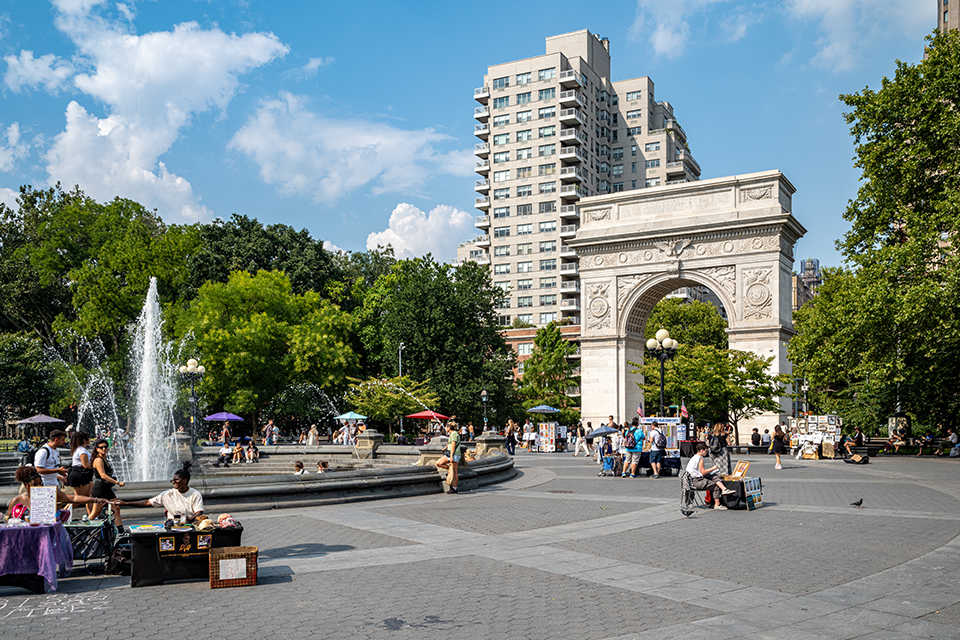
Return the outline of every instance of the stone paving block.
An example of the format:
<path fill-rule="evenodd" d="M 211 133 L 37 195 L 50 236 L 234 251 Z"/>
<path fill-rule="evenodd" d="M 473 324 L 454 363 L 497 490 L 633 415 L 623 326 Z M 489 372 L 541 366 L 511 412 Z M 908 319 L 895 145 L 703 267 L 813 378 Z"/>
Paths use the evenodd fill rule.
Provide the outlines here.
<path fill-rule="evenodd" d="M 920 638 L 927 638 L 933 640 L 956 640 L 960 635 L 960 630 L 956 626 L 941 624 L 927 620 L 912 620 L 892 628 L 890 630 L 902 633 L 907 633 Z"/>
<path fill-rule="evenodd" d="M 702 606 L 726 612 L 740 611 L 754 608 L 760 605 L 792 599 L 792 595 L 754 587 L 742 587 L 735 589 L 721 592 L 690 600 L 688 602 Z"/>
<path fill-rule="evenodd" d="M 675 584 L 664 585 L 656 587 L 657 595 L 675 600 L 686 601 L 703 598 L 707 596 L 732 590 L 738 586 L 733 583 L 706 578 L 699 578 L 694 580 Z"/>
<path fill-rule="evenodd" d="M 698 576 L 670 571 L 660 571 L 635 577 L 627 578 L 617 583 L 617 586 L 641 592 L 650 592 L 662 587 L 675 586 L 679 584 L 696 581 L 702 578 Z"/>
<path fill-rule="evenodd" d="M 917 618 L 957 603 L 960 599 L 960 593 L 944 593 L 927 595 L 923 599 L 906 593 L 895 595 L 874 600 L 864 604 L 863 608 L 900 615 L 912 618 Z"/>
<path fill-rule="evenodd" d="M 735 612 L 692 622 L 692 625 L 706 629 L 728 637 L 757 637 L 761 633 L 775 628 L 780 629 L 782 624 L 776 619 L 760 619 L 744 615 L 740 612 Z"/>

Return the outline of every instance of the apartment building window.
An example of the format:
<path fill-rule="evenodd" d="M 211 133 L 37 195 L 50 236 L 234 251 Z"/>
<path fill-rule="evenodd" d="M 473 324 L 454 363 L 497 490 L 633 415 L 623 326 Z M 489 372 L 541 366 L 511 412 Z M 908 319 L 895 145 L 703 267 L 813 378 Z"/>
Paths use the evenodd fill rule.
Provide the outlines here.
<path fill-rule="evenodd" d="M 642 91 L 634 91 L 632 92 L 627 92 L 626 97 L 626 101 L 635 101 L 641 99 Z"/>
<path fill-rule="evenodd" d="M 532 167 L 523 167 L 517 169 L 517 178 L 520 179 L 530 178 L 532 175 Z"/>
<path fill-rule="evenodd" d="M 524 130 L 516 132 L 516 142 L 523 142 L 528 141 L 532 139 L 532 130 Z"/>
<path fill-rule="evenodd" d="M 604 179 L 600 181 L 599 185 L 599 189 L 605 192 L 609 190 L 610 186 L 610 182 Z"/>
<path fill-rule="evenodd" d="M 556 191 L 556 182 L 545 182 L 538 185 L 540 194 L 552 193 Z"/>
<path fill-rule="evenodd" d="M 532 120 L 532 111 L 528 110 L 526 111 L 516 112 L 516 119 L 517 123 L 527 122 Z"/>
<path fill-rule="evenodd" d="M 500 77 L 502 78 L 497 78 L 493 80 L 492 85 L 494 89 L 504 89 L 509 87 L 509 77 Z"/>
<path fill-rule="evenodd" d="M 533 305 L 533 296 L 521 296 L 517 298 L 517 308 L 532 307 Z M 525 354 L 521 353 L 521 355 L 528 355 L 530 354 Z"/>
<path fill-rule="evenodd" d="M 494 265 L 494 274 L 510 274 L 510 266 L 509 262 L 504 264 L 500 264 Z"/>
<path fill-rule="evenodd" d="M 494 146 L 498 146 L 505 145 L 509 143 L 509 134 L 505 133 L 503 134 L 498 134 L 493 136 L 493 142 Z"/>
<path fill-rule="evenodd" d="M 552 312 L 550 313 L 540 313 L 539 316 L 540 320 L 540 324 L 544 324 L 544 325 L 548 324 L 557 320 L 557 312 Z"/>
<path fill-rule="evenodd" d="M 494 247 L 494 257 L 501 257 L 510 256 L 510 248 L 509 244 L 504 246 L 498 246 Z"/>
<path fill-rule="evenodd" d="M 530 342 L 526 343 L 519 343 L 517 346 L 518 355 L 525 356 L 531 355 L 534 347 L 534 343 Z"/>
<path fill-rule="evenodd" d="M 639 118 L 642 116 L 642 110 L 639 109 L 635 110 L 627 111 L 626 116 L 626 118 L 630 119 Z"/>
<path fill-rule="evenodd" d="M 655 178 L 645 179 L 645 186 L 648 187 L 652 187 L 659 186 L 660 184 L 660 178 L 659 177 Z"/>
<path fill-rule="evenodd" d="M 615 193 L 622 192 L 624 189 L 624 185 L 621 181 L 620 183 L 614 183 L 612 186 L 612 192 Z"/>
<path fill-rule="evenodd" d="M 516 81 L 517 85 L 522 85 L 531 83 L 531 73 L 527 72 L 527 73 L 516 74 Z"/>
<path fill-rule="evenodd" d="M 494 182 L 503 182 L 509 180 L 510 170 L 504 170 L 502 171 L 498 171 L 494 172 Z"/>
<path fill-rule="evenodd" d="M 556 152 L 556 144 L 549 144 L 545 145 L 540 145 L 538 149 L 538 155 L 541 157 L 554 155 Z"/>
<path fill-rule="evenodd" d="M 493 160 L 495 164 L 507 162 L 510 160 L 509 155 L 511 154 L 507 151 L 500 152 L 494 153 Z"/>
<path fill-rule="evenodd" d="M 509 113 L 504 115 L 500 115 L 493 118 L 493 127 L 500 127 L 504 126 L 509 125 Z"/>
<path fill-rule="evenodd" d="M 531 260 L 526 262 L 517 262 L 517 273 L 529 273 L 533 271 L 533 264 Z"/>
<path fill-rule="evenodd" d="M 501 109 L 509 107 L 509 96 L 503 96 L 505 97 L 494 98 L 493 105 L 493 109 Z"/>
<path fill-rule="evenodd" d="M 618 164 L 616 165 L 612 165 L 612 175 L 614 176 L 618 176 L 623 174 L 623 166 L 622 164 Z"/>
<path fill-rule="evenodd" d="M 497 309 L 509 309 L 511 305 L 510 304 L 510 298 L 508 297 L 497 300 L 494 306 Z"/>
<path fill-rule="evenodd" d="M 532 156 L 532 148 L 522 148 L 517 150 L 517 160 L 521 160 L 530 159 Z"/>
<path fill-rule="evenodd" d="M 509 281 L 497 281 L 493 284 L 499 288 L 506 293 L 510 291 L 510 285 Z"/>
<path fill-rule="evenodd" d="M 631 189 L 637 189 L 637 182 L 636 180 L 632 180 L 631 183 Z"/>
<path fill-rule="evenodd" d="M 557 279 L 554 275 L 554 277 L 548 277 L 540 278 L 539 285 L 541 289 L 545 289 L 556 288 L 557 284 Z"/>
<path fill-rule="evenodd" d="M 525 235 L 532 234 L 532 224 L 524 224 L 522 225 L 517 225 L 517 235 Z"/>
<path fill-rule="evenodd" d="M 511 322 L 511 315 L 497 315 L 497 322 L 498 326 L 510 326 Z"/>
<path fill-rule="evenodd" d="M 539 267 L 541 271 L 556 270 L 556 259 L 549 259 L 545 260 L 539 260 Z"/>
<path fill-rule="evenodd" d="M 494 228 L 494 238 L 509 237 L 510 235 L 510 229 L 509 225 L 504 227 L 498 227 Z"/>
<path fill-rule="evenodd" d="M 539 176 L 554 175 L 556 172 L 556 163 L 550 163 L 548 164 L 543 164 L 539 165 Z"/>
<path fill-rule="evenodd" d="M 548 221 L 539 223 L 539 233 L 550 233 L 556 231 L 556 221 Z"/>
<path fill-rule="evenodd" d="M 602 145 L 598 147 L 598 155 L 603 156 L 610 156 L 611 154 L 610 148 L 605 145 Z"/>
<path fill-rule="evenodd" d="M 517 290 L 528 290 L 532 289 L 532 279 L 521 279 L 517 281 Z"/>
<path fill-rule="evenodd" d="M 637 171 L 637 164 L 636 162 L 632 162 L 631 165 L 631 171 L 632 173 L 636 173 Z"/>
<path fill-rule="evenodd" d="M 548 295 L 540 295 L 540 306 L 556 306 L 557 302 L 557 294 L 552 294 Z"/>
<path fill-rule="evenodd" d="M 631 156 L 636 156 L 637 154 L 637 144 L 636 146 L 635 144 L 631 146 Z"/>
<path fill-rule="evenodd" d="M 556 203 L 551 201 L 552 202 L 543 202 L 539 203 L 539 213 L 543 214 L 544 213 L 550 213 L 556 211 Z"/>
<path fill-rule="evenodd" d="M 555 105 L 550 107 L 545 107 L 538 109 L 538 119 L 547 119 L 555 117 L 556 113 L 556 109 Z"/>
<path fill-rule="evenodd" d="M 556 128 L 555 124 L 550 126 L 542 127 L 539 128 L 538 133 L 540 138 L 556 136 Z"/>
<path fill-rule="evenodd" d="M 539 250 L 541 253 L 548 252 L 555 252 L 557 249 L 557 243 L 554 239 L 554 241 L 543 241 L 539 243 Z"/>
<path fill-rule="evenodd" d="M 639 127 L 631 127 L 627 129 L 627 135 L 631 136 L 635 136 L 642 135 L 642 127 L 637 126 Z"/>
<path fill-rule="evenodd" d="M 550 68 L 548 69 L 542 69 L 538 71 L 538 78 L 540 81 L 544 81 L 556 78 L 555 68 Z"/>
<path fill-rule="evenodd" d="M 517 187 L 517 197 L 526 197 L 532 195 L 532 185 L 522 185 Z"/>
<path fill-rule="evenodd" d="M 532 204 L 517 205 L 517 215 L 521 216 L 532 215 Z"/>
<path fill-rule="evenodd" d="M 555 99 L 556 95 L 556 88 L 540 89 L 538 95 L 539 101 Z"/>
<path fill-rule="evenodd" d="M 494 209 L 494 219 L 505 218 L 510 216 L 510 207 L 498 207 Z"/>
<path fill-rule="evenodd" d="M 623 158 L 623 147 L 617 147 L 612 150 L 611 159 L 614 160 L 618 160 Z"/>
<path fill-rule="evenodd" d="M 494 200 L 501 200 L 509 198 L 509 193 L 510 189 L 507 188 L 494 189 Z"/>
<path fill-rule="evenodd" d="M 660 166 L 660 160 L 658 157 L 657 159 L 645 160 L 645 168 L 649 169 L 656 168 Z"/>
<path fill-rule="evenodd" d="M 527 255 L 532 254 L 532 243 L 522 243 L 517 245 L 517 255 Z"/>
<path fill-rule="evenodd" d="M 518 105 L 526 104 L 531 102 L 531 92 L 527 92 L 525 93 L 521 93 L 516 96 L 517 100 L 516 104 Z"/>
<path fill-rule="evenodd" d="M 471 250 L 469 253 L 469 259 L 473 260 L 477 260 L 483 257 L 485 251 L 479 250 Z"/>
<path fill-rule="evenodd" d="M 649 152 L 660 151 L 660 142 L 645 143 L 645 151 Z"/>

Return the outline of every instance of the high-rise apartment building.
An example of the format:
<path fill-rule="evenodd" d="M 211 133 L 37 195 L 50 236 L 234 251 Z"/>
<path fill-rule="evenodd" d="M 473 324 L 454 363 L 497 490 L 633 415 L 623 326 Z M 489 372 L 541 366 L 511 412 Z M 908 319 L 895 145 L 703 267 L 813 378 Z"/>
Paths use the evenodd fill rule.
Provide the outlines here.
<path fill-rule="evenodd" d="M 960 0 L 936 0 L 938 7 L 938 29 L 942 32 L 950 29 L 960 31 L 960 4 Z"/>
<path fill-rule="evenodd" d="M 547 38 L 545 55 L 489 66 L 482 87 L 475 90 L 476 146 L 476 207 L 482 211 L 475 224 L 484 234 L 458 248 L 458 259 L 490 263 L 493 281 L 505 290 L 499 311 L 500 324 L 543 325 L 562 318 L 579 325 L 581 301 L 577 254 L 564 243 L 578 232 L 580 214 L 577 201 L 586 196 L 699 180 L 700 168 L 687 147 L 686 134 L 676 120 L 670 103 L 655 101 L 654 84 L 647 76 L 614 82 L 610 78 L 610 41 L 583 30 Z"/>

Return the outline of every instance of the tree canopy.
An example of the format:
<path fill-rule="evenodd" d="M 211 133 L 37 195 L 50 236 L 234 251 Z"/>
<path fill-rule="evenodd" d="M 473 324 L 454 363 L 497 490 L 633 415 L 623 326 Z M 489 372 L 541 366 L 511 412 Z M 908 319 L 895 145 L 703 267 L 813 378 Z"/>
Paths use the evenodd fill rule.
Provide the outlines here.
<path fill-rule="evenodd" d="M 647 322 L 645 330 L 645 339 L 653 338 L 659 329 L 664 328 L 668 330 L 672 338 L 685 345 L 707 345 L 726 350 L 728 342 L 726 331 L 727 324 L 713 304 L 693 300 L 689 302 L 678 298 L 664 298 L 655 305 Z"/>
<path fill-rule="evenodd" d="M 560 421 L 565 424 L 575 424 L 579 419 L 579 414 L 572 408 L 579 408 L 580 400 L 579 392 L 580 378 L 575 372 L 579 365 L 568 359 L 579 349 L 576 345 L 563 338 L 560 323 L 552 322 L 538 330 L 534 338 L 534 344 L 530 358 L 525 361 L 518 392 L 523 399 L 524 408 L 545 404 L 561 410 Z"/>

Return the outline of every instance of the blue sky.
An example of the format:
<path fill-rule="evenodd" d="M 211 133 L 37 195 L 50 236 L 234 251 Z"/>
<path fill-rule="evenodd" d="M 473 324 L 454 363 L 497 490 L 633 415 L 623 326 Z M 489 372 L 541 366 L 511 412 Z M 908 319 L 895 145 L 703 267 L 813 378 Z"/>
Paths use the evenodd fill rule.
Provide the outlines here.
<path fill-rule="evenodd" d="M 0 91 L 0 201 L 13 204 L 19 185 L 76 184 L 100 201 L 123 195 L 158 210 L 167 222 L 205 221 L 237 212 L 271 223 L 284 222 L 344 249 L 357 250 L 391 242 L 402 257 L 427 253 L 452 260 L 457 242 L 473 237 L 473 93 L 488 65 L 542 54 L 546 36 L 586 28 L 611 40 L 613 80 L 646 75 L 655 81 L 657 99 L 671 102 L 706 178 L 771 169 L 781 169 L 797 188 L 793 211 L 809 231 L 797 248 L 797 258 L 818 257 L 824 265 L 840 264 L 834 243 L 847 227 L 841 213 L 857 188 L 858 173 L 852 166 L 853 146 L 837 95 L 875 86 L 895 69 L 895 60 L 914 63 L 921 60 L 925 36 L 935 28 L 938 0 L 789 0 L 782 2 L 703 0 L 500 2 L 308 2 L 237 0 L 0 0 Z"/>

